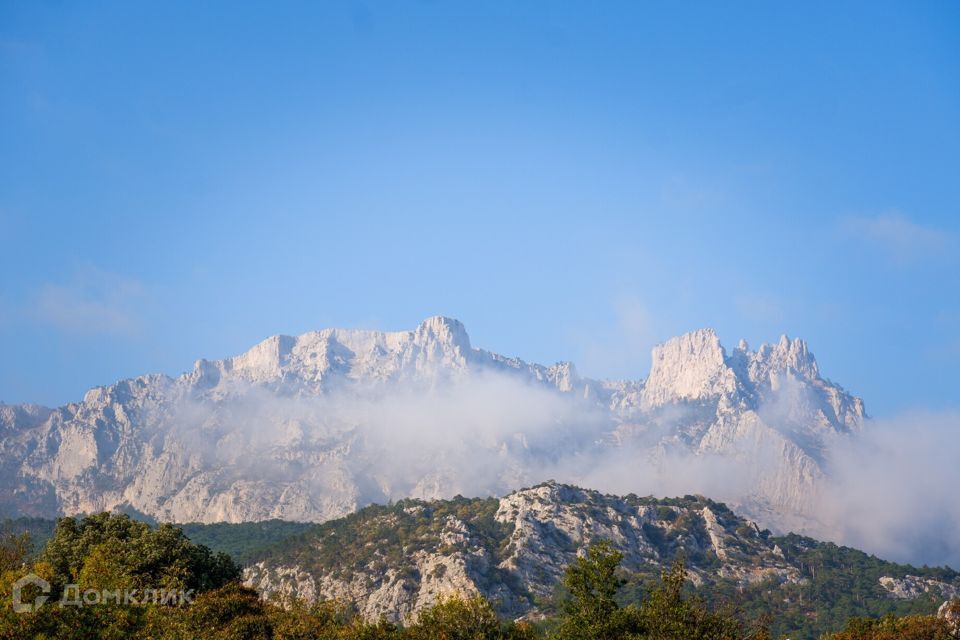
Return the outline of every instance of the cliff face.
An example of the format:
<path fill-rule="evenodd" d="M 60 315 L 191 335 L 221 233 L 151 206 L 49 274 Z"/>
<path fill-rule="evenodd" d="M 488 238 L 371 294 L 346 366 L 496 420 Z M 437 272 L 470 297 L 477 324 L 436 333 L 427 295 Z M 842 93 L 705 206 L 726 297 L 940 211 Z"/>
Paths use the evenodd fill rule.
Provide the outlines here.
<path fill-rule="evenodd" d="M 701 330 L 675 338 L 654 349 L 650 377 L 636 381 L 599 381 L 581 377 L 570 363 L 543 366 L 473 348 L 462 323 L 437 316 L 406 332 L 331 330 L 269 338 L 241 355 L 217 361 L 198 360 L 192 370 L 176 378 L 153 374 L 90 390 L 80 402 L 54 409 L 0 405 L 0 505 L 6 512 L 39 515 L 72 514 L 125 507 L 168 521 L 232 522 L 273 518 L 318 522 L 350 513 L 366 504 L 409 497 L 498 494 L 560 474 L 582 458 L 601 468 L 606 457 L 628 450 L 643 467 L 678 451 L 695 458 L 715 456 L 733 461 L 753 474 L 742 494 L 721 496 L 771 526 L 811 515 L 817 488 L 828 468 L 831 440 L 858 432 L 864 416 L 863 402 L 822 378 L 805 342 L 785 339 L 752 352 L 744 343 L 728 354 L 713 331 Z M 651 492 L 638 481 L 635 492 Z"/>
<path fill-rule="evenodd" d="M 804 341 L 782 337 L 776 345 L 764 345 L 754 352 L 743 341 L 728 356 L 713 330 L 705 329 L 674 338 L 654 349 L 651 373 L 638 393 L 613 393 L 622 418 L 618 430 L 621 441 L 647 437 L 654 417 L 670 412 L 669 430 L 655 443 L 660 450 L 676 448 L 703 456 L 717 455 L 740 462 L 741 484 L 750 488 L 737 495 L 721 495 L 746 513 L 774 527 L 784 529 L 803 524 L 803 519 L 815 516 L 818 493 L 828 468 L 831 443 L 837 438 L 848 437 L 860 431 L 865 417 L 863 402 L 820 376 L 818 366 Z"/>

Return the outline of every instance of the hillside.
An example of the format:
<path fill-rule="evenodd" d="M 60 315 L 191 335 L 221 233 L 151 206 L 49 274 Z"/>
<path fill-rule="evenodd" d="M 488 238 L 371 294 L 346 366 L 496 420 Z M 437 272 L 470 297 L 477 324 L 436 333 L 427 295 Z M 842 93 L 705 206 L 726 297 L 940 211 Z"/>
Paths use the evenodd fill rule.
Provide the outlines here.
<path fill-rule="evenodd" d="M 273 546 L 244 571 L 246 582 L 264 593 L 353 602 L 366 617 L 406 620 L 450 592 L 487 597 L 502 616 L 535 619 L 555 612 L 559 578 L 570 561 L 591 542 L 609 538 L 624 555 L 623 567 L 628 577 L 627 599 L 639 599 L 648 583 L 682 553 L 692 586 L 708 601 L 733 603 L 748 615 L 769 615 L 776 621 L 774 631 L 796 638 L 816 638 L 822 632 L 839 629 L 852 616 L 935 612 L 944 599 L 960 594 L 960 574 L 950 569 L 915 568 L 883 561 L 858 551 L 794 535 L 776 537 L 718 503 L 698 496 L 670 499 L 631 496 L 617 497 L 550 482 L 499 499 L 405 500 L 389 506 L 371 506 L 344 518 L 325 523 Z"/>
<path fill-rule="evenodd" d="M 243 564 L 247 563 L 281 540 L 301 534 L 313 527 L 310 523 L 289 522 L 276 520 L 242 523 L 189 523 L 177 525 L 192 542 L 206 546 L 214 551 L 228 554 L 237 562 Z M 32 553 L 36 553 L 40 551 L 54 532 L 57 520 L 42 518 L 22 518 L 0 520 L 0 535 L 29 533 Z M 139 518 L 129 513 L 135 519 L 141 520 L 155 527 L 157 522 L 148 518 Z"/>

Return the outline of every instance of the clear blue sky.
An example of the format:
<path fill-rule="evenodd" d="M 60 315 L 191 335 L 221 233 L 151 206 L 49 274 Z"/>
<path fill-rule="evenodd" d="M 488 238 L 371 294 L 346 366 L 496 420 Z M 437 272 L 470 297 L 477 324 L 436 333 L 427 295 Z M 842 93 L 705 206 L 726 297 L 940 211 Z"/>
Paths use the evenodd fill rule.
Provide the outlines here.
<path fill-rule="evenodd" d="M 536 361 L 572 360 L 593 376 L 642 376 L 648 371 L 650 345 L 685 330 L 712 325 L 730 348 L 742 336 L 755 345 L 786 333 L 807 338 L 826 375 L 864 397 L 871 414 L 960 407 L 960 10 L 958 2 L 731 3 L 383 2 L 233 3 L 0 2 L 0 400 L 54 404 L 80 398 L 85 388 L 146 372 L 180 373 L 197 358 L 236 354 L 268 335 L 337 326 L 403 329 L 434 313 L 460 318 L 478 346 Z"/>

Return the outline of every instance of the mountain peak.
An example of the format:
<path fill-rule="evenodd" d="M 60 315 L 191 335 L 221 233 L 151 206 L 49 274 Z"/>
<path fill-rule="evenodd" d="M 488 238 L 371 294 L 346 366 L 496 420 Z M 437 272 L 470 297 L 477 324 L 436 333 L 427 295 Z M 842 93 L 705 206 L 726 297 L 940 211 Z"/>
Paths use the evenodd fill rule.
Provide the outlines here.
<path fill-rule="evenodd" d="M 444 316 L 437 315 L 427 318 L 418 325 L 414 332 L 417 337 L 423 339 L 434 339 L 458 347 L 465 353 L 470 351 L 471 347 L 469 337 L 463 324 L 458 320 Z"/>
<path fill-rule="evenodd" d="M 765 375 L 792 372 L 810 379 L 819 379 L 819 368 L 814 356 L 810 351 L 806 342 L 799 338 L 790 339 L 787 335 L 782 335 L 775 345 L 762 345 L 754 355 L 755 362 L 754 366 L 759 373 L 760 369 Z"/>
<path fill-rule="evenodd" d="M 711 328 L 703 328 L 670 339 L 653 349 L 651 371 L 644 388 L 642 404 L 647 407 L 654 407 L 680 400 L 697 400 L 734 391 L 736 387 L 736 376 L 726 363 L 726 356 L 715 331 Z"/>

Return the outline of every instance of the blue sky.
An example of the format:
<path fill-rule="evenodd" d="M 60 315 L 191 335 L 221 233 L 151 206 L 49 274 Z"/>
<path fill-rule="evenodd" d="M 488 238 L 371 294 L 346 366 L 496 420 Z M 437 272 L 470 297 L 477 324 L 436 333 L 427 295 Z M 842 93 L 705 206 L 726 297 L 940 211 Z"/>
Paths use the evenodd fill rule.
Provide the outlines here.
<path fill-rule="evenodd" d="M 652 344 L 683 331 L 712 325 L 729 348 L 744 336 L 753 346 L 786 333 L 807 338 L 826 375 L 864 398 L 872 414 L 960 407 L 960 5 L 954 2 L 745 3 L 445 3 L 78 3 L 0 2 L 0 401 L 55 404 L 79 398 L 86 388 L 146 372 L 180 373 L 197 358 L 236 354 L 268 335 L 335 326 L 405 329 L 434 313 L 461 318 L 478 346 L 536 361 L 572 360 L 593 376 L 643 376 Z"/>

